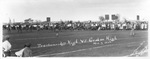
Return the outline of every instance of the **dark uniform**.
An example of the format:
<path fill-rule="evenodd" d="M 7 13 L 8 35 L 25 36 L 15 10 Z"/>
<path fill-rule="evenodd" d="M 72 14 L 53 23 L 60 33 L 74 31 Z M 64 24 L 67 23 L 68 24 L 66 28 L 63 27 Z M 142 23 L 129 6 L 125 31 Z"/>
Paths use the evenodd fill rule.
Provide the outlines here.
<path fill-rule="evenodd" d="M 32 50 L 30 48 L 31 44 L 27 44 L 23 47 L 25 47 L 23 52 L 22 57 L 32 57 Z"/>
<path fill-rule="evenodd" d="M 11 25 L 9 23 L 8 27 L 8 31 L 11 32 Z"/>
<path fill-rule="evenodd" d="M 57 38 L 59 34 L 59 25 L 57 23 L 55 28 L 56 36 Z"/>
<path fill-rule="evenodd" d="M 18 32 L 22 32 L 22 28 L 21 23 L 20 25 L 19 23 Z"/>
<path fill-rule="evenodd" d="M 131 28 L 130 36 L 131 34 L 133 37 L 134 33 L 134 23 Z"/>

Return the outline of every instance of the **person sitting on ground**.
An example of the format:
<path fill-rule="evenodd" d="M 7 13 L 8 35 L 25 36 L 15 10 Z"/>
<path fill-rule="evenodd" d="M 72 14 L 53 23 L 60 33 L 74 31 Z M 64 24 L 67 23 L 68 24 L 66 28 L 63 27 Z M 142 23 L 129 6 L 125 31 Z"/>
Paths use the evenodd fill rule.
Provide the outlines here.
<path fill-rule="evenodd" d="M 20 50 L 16 52 L 15 53 L 17 57 L 31 57 L 32 55 L 32 50 L 30 48 L 31 44 L 29 43 L 27 44 L 25 44 L 23 49 Z"/>
<path fill-rule="evenodd" d="M 32 57 L 32 50 L 30 48 L 31 44 L 29 43 L 24 45 L 24 49 L 22 55 L 22 57 Z"/>

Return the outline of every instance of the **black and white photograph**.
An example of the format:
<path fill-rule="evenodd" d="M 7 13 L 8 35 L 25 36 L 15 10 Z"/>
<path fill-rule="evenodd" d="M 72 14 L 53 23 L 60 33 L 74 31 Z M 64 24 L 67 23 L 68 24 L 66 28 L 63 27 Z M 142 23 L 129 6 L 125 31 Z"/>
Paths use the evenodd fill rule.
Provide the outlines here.
<path fill-rule="evenodd" d="M 73 57 L 127 57 L 148 57 L 148 34 L 150 15 L 147 15 L 150 13 L 149 4 L 150 4 L 148 0 L 1 0 L 0 3 L 0 18 L 2 23 L 1 26 L 2 30 L 1 37 L 2 37 L 1 42 L 2 52 L 1 54 L 2 58 L 7 58 L 12 57 L 17 58 L 34 57 L 39 58 L 66 57 L 64 58 Z"/>

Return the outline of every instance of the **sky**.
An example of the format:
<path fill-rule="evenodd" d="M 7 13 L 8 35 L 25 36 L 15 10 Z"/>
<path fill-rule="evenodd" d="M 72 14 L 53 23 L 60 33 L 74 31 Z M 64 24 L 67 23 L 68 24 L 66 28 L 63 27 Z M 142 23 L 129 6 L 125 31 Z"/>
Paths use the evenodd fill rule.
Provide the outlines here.
<path fill-rule="evenodd" d="M 15 22 L 22 22 L 26 19 L 31 18 L 35 21 L 35 20 L 46 21 L 46 17 L 51 17 L 51 21 L 58 21 L 62 20 L 64 21 L 68 20 L 79 21 L 86 21 L 90 20 L 95 21 L 99 21 L 99 16 L 103 16 L 106 14 L 110 14 L 108 15 L 115 14 L 119 14 L 122 21 L 123 17 L 124 18 L 131 20 L 136 20 L 136 15 L 140 15 L 140 19 L 146 19 L 146 20 L 150 19 L 149 16 L 149 11 L 150 9 L 148 8 L 149 4 L 150 4 L 148 0 L 1 0 L 0 4 L 1 10 L 0 8 L 1 12 L 0 11 L 2 22 L 9 22 L 9 19 L 11 19 L 13 23 L 13 18 Z"/>

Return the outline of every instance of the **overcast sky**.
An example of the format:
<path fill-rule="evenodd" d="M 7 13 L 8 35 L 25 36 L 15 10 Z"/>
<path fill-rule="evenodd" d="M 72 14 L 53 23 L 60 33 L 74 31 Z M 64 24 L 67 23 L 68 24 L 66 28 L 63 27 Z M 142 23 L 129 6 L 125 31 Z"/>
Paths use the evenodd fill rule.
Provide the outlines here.
<path fill-rule="evenodd" d="M 148 14 L 150 9 L 148 9 L 149 3 L 149 1 L 147 0 L 2 0 L 0 4 L 1 4 L 1 14 L 4 21 L 2 22 L 9 22 L 9 18 L 11 19 L 15 19 L 15 22 L 20 22 L 25 20 L 23 19 L 31 18 L 35 20 L 37 20 L 46 21 L 46 17 L 51 17 L 51 21 L 59 21 L 60 19 L 64 20 L 68 20 L 79 21 L 77 20 L 83 21 L 90 20 L 94 21 L 98 21 L 100 19 L 97 17 L 101 16 L 104 16 L 106 14 L 120 14 L 121 18 L 125 18 L 129 19 L 134 20 L 136 19 L 136 15 L 140 15 L 140 19 L 146 19 L 150 19 L 150 18 L 148 18 Z"/>

